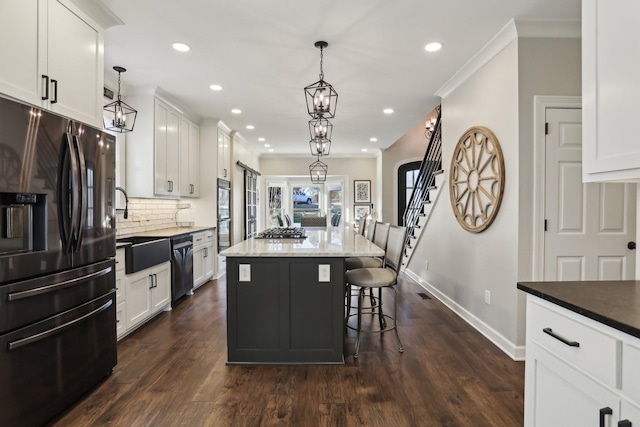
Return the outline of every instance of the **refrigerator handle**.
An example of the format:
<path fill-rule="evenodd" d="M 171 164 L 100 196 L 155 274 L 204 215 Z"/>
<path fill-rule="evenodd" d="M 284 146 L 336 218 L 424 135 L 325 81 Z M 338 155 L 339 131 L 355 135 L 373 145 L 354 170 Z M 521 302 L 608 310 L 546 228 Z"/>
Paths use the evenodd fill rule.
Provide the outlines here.
<path fill-rule="evenodd" d="M 79 214 L 78 223 L 76 224 L 76 228 L 75 251 L 78 251 L 82 242 L 84 229 L 85 229 L 88 210 L 88 189 L 86 163 L 82 146 L 77 135 L 72 135 L 77 159 L 79 167 L 78 172 L 79 183 L 78 184 L 77 193 L 79 197 Z"/>
<path fill-rule="evenodd" d="M 69 133 L 63 133 L 58 169 L 57 200 L 59 226 L 63 250 L 68 253 L 72 250 L 72 242 L 74 234 L 74 225 L 77 220 L 75 191 L 76 184 L 75 171 L 77 171 L 76 157 L 72 155 L 73 149 L 71 138 Z"/>

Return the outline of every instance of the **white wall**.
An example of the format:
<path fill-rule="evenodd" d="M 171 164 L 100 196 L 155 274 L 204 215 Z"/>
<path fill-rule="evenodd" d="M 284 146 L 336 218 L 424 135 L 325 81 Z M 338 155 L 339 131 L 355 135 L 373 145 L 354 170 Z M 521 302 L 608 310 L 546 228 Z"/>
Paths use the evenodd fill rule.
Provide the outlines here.
<path fill-rule="evenodd" d="M 238 161 L 261 173 L 260 166 L 260 159 L 247 148 L 246 141 L 236 133 L 231 137 L 231 209 L 232 220 L 231 229 L 231 243 L 236 244 L 244 240 L 244 209 L 245 205 L 244 182 L 244 169 L 237 165 Z"/>
<path fill-rule="evenodd" d="M 408 268 L 415 273 L 479 324 L 492 330 L 495 335 L 503 338 L 505 347 L 517 341 L 517 317 L 516 290 L 518 255 L 518 243 L 516 238 L 518 231 L 518 133 L 518 44 L 513 41 L 442 100 L 443 167 L 447 185 L 442 187 L 438 203 L 433 207 L 430 220 L 421 237 Z M 485 126 L 492 130 L 501 144 L 506 166 L 505 190 L 500 210 L 491 226 L 482 233 L 469 233 L 459 225 L 453 213 L 449 199 L 448 177 L 453 151 L 460 137 L 472 126 Z M 485 289 L 491 292 L 491 305 L 484 304 Z M 424 260 L 429 261 L 429 270 L 424 269 Z"/>

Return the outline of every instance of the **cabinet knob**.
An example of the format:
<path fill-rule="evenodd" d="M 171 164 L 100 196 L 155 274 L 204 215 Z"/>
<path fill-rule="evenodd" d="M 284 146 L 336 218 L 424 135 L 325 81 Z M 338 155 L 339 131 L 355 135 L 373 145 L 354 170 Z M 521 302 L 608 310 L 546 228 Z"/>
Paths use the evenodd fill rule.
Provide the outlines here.
<path fill-rule="evenodd" d="M 629 243 L 628 241 L 627 248 L 631 250 L 635 250 L 636 248 L 636 243 L 634 241 L 630 241 Z"/>

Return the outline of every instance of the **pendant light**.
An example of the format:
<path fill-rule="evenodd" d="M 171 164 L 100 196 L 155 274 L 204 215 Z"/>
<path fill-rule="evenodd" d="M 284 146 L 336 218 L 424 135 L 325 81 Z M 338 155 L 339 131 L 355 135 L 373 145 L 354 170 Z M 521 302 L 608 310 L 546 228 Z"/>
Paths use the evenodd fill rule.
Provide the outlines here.
<path fill-rule="evenodd" d="M 121 91 L 120 87 L 121 83 L 121 73 L 126 72 L 126 69 L 120 66 L 114 66 L 113 68 L 118 74 L 118 87 L 117 100 L 104 106 L 104 125 L 106 130 L 122 133 L 132 131 L 134 127 L 137 114 L 136 110 L 121 100 Z"/>
<path fill-rule="evenodd" d="M 335 112 L 338 96 L 332 85 L 324 81 L 323 64 L 323 49 L 327 47 L 328 43 L 324 41 L 318 41 L 313 45 L 320 50 L 320 72 L 319 76 L 320 80 L 304 88 L 308 113 L 312 118 L 331 118 L 335 117 Z"/>
<path fill-rule="evenodd" d="M 317 156 L 318 160 L 311 164 L 310 164 L 309 168 L 311 180 L 312 183 L 325 183 L 328 169 L 327 165 L 319 160 L 319 156 Z"/>
<path fill-rule="evenodd" d="M 333 125 L 326 119 L 322 118 L 314 119 L 309 121 L 309 130 L 311 138 L 309 142 L 310 145 L 311 155 L 316 156 L 326 156 L 330 154 L 331 138 Z"/>

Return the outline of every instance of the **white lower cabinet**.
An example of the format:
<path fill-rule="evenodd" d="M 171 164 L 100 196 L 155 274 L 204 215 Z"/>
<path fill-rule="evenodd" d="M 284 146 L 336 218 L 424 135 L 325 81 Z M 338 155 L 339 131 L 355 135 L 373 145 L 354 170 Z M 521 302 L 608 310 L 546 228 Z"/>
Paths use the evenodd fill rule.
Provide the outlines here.
<path fill-rule="evenodd" d="M 622 386 L 625 381 L 624 366 L 629 365 L 627 372 L 631 375 L 640 363 L 640 354 L 625 350 L 629 344 L 634 349 L 640 339 L 621 332 L 532 295 L 527 294 L 527 335 L 525 381 L 525 427 L 571 426 L 590 427 L 623 427 L 640 426 L 640 410 L 635 396 L 629 394 Z M 627 381 L 631 390 L 638 381 L 638 376 Z"/>
<path fill-rule="evenodd" d="M 127 332 L 138 326 L 152 316 L 164 308 L 170 305 L 171 299 L 171 269 L 170 262 L 168 262 L 131 274 L 125 275 L 126 303 L 126 318 Z"/>
<path fill-rule="evenodd" d="M 193 233 L 193 267 L 194 289 L 202 285 L 214 276 L 214 259 L 215 253 L 213 249 L 214 247 L 214 241 L 213 230 L 208 230 L 201 232 Z"/>

